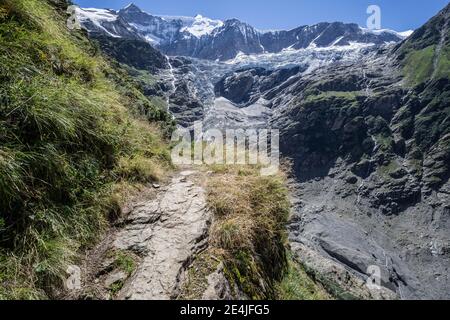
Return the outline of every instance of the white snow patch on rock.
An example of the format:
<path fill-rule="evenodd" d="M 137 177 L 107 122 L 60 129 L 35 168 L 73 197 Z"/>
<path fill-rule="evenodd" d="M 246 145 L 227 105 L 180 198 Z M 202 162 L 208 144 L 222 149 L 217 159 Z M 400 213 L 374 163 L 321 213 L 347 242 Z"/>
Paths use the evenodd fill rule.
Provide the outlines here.
<path fill-rule="evenodd" d="M 202 15 L 198 15 L 191 20 L 191 24 L 186 26 L 181 29 L 181 32 L 187 32 L 198 38 L 202 37 L 202 36 L 210 34 L 216 29 L 222 26 L 223 26 L 223 22 L 219 20 L 215 20 L 208 18 L 202 16 Z"/>

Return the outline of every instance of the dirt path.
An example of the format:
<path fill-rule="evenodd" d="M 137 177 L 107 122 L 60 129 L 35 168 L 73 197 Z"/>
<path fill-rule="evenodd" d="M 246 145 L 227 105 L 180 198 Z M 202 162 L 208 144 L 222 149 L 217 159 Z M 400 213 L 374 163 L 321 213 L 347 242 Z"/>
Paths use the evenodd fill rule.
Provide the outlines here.
<path fill-rule="evenodd" d="M 195 171 L 182 171 L 174 176 L 167 186 L 161 186 L 154 198 L 134 205 L 130 213 L 117 229 L 111 232 L 100 245 L 88 254 L 85 281 L 85 286 L 78 298 L 87 298 L 153 300 L 176 299 L 185 278 L 185 271 L 190 264 L 194 256 L 206 247 L 209 227 L 212 219 L 212 214 L 207 210 L 205 190 L 202 184 L 202 174 Z M 111 252 L 127 253 L 127 257 L 112 255 Z"/>

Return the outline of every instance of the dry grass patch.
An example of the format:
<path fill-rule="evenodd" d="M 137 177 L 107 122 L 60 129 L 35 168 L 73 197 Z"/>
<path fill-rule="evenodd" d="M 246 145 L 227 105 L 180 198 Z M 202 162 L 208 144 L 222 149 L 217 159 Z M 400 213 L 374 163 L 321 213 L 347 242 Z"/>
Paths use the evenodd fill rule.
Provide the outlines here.
<path fill-rule="evenodd" d="M 227 276 L 232 284 L 237 284 L 239 292 L 243 292 L 249 299 L 274 299 L 276 295 L 275 284 L 282 279 L 287 266 L 287 261 L 285 245 L 286 235 L 285 229 L 290 209 L 287 189 L 285 185 L 285 175 L 281 172 L 277 175 L 264 177 L 259 174 L 259 166 L 224 167 L 217 166 L 212 168 L 214 173 L 208 184 L 208 203 L 215 216 L 215 221 L 211 229 L 210 238 L 210 246 L 217 252 L 221 252 L 221 258 L 224 262 Z"/>

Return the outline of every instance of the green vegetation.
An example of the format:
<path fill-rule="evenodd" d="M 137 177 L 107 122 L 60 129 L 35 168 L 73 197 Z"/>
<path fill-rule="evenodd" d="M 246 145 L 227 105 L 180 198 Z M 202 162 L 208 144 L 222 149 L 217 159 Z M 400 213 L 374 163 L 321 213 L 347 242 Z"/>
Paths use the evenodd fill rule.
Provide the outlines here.
<path fill-rule="evenodd" d="M 128 274 L 129 277 L 136 269 L 136 264 L 135 260 L 132 255 L 126 252 L 122 251 L 119 251 L 115 253 L 115 260 L 114 265 L 122 271 Z"/>
<path fill-rule="evenodd" d="M 147 42 L 136 39 L 116 38 L 105 36 L 98 36 L 95 38 L 104 53 L 118 62 L 139 70 L 155 71 L 159 68 L 169 67 L 168 66 L 167 60 L 164 55 L 147 43 Z"/>
<path fill-rule="evenodd" d="M 380 150 L 387 153 L 388 152 L 389 152 L 392 150 L 393 140 L 392 136 L 388 133 L 382 133 L 375 136 L 375 140 L 378 146 L 380 146 Z"/>
<path fill-rule="evenodd" d="M 133 183 L 141 183 L 161 179 L 170 167 L 169 154 L 160 128 L 169 133 L 172 119 L 165 111 L 155 107 L 129 79 L 126 71 L 111 67 L 80 32 L 69 33 L 65 25 L 65 14 L 51 5 L 57 2 L 63 9 L 66 1 L 4 0 L 0 6 L 0 299 L 31 299 L 52 297 L 54 287 L 60 287 L 68 265 L 76 262 L 78 250 L 93 243 L 108 224 L 108 219 L 117 215 L 125 194 L 129 192 Z M 120 259 L 127 270 L 131 268 L 128 260 Z"/>
<path fill-rule="evenodd" d="M 448 34 L 446 39 L 441 39 L 442 35 L 442 29 L 447 24 L 442 20 L 447 18 L 438 15 L 432 19 L 424 26 L 415 32 L 413 36 L 400 47 L 399 53 L 399 57 L 403 64 L 404 68 L 404 73 L 408 85 L 413 86 L 423 83 L 431 79 L 448 78 L 450 71 L 450 52 Z"/>
<path fill-rule="evenodd" d="M 129 278 L 136 269 L 136 258 L 133 254 L 126 251 L 119 250 L 117 251 L 112 251 L 107 254 L 114 259 L 113 268 L 116 270 L 124 272 Z M 108 287 L 110 294 L 111 299 L 115 298 L 123 287 L 126 280 L 120 279 L 113 283 Z"/>
<path fill-rule="evenodd" d="M 399 60 L 402 64 L 405 77 L 409 86 L 416 86 L 431 79 L 436 80 L 440 78 L 448 78 L 450 69 L 449 48 L 450 43 L 448 35 L 449 31 L 449 11 L 448 6 L 438 14 L 432 18 L 424 25 L 418 29 L 405 41 L 395 49 Z"/>
<path fill-rule="evenodd" d="M 136 87 L 142 88 L 142 91 L 147 92 L 155 92 L 155 93 L 159 91 L 157 84 L 157 80 L 155 76 L 151 72 L 147 70 L 140 70 L 123 63 L 119 66 L 127 71 L 130 76 L 131 76 Z M 147 98 L 151 101 L 152 105 L 156 107 L 158 111 L 159 110 L 167 110 L 167 101 L 163 97 L 156 95 L 147 95 Z"/>
<path fill-rule="evenodd" d="M 122 64 L 124 69 L 126 69 L 133 78 L 133 79 L 142 83 L 142 84 L 151 86 L 156 84 L 157 80 L 153 74 L 146 70 L 137 69 L 133 67 L 129 66 L 125 64 Z"/>
<path fill-rule="evenodd" d="M 308 275 L 303 267 L 299 265 L 296 261 L 289 257 L 288 264 L 288 268 L 286 274 L 281 282 L 277 286 L 277 300 L 328 300 L 332 297 L 323 289 L 321 285 L 317 283 Z"/>
<path fill-rule="evenodd" d="M 122 289 L 124 285 L 124 282 L 122 281 L 118 281 L 114 283 L 110 286 L 111 299 L 112 298 L 113 298 L 117 296 L 117 295 Z"/>
<path fill-rule="evenodd" d="M 396 161 L 392 161 L 387 164 L 379 167 L 378 170 L 378 171 L 385 179 L 389 179 L 390 178 L 390 174 L 393 173 L 400 168 L 400 167 Z"/>
<path fill-rule="evenodd" d="M 266 177 L 260 175 L 260 166 L 233 166 L 216 165 L 208 167 L 212 172 L 207 181 L 207 201 L 215 216 L 211 229 L 208 249 L 195 258 L 189 269 L 187 282 L 182 289 L 180 299 L 200 299 L 208 286 L 208 276 L 216 271 L 219 265 L 223 266 L 223 274 L 228 280 L 233 297 L 246 298 L 254 300 L 268 299 L 291 300 L 323 300 L 332 298 L 292 257 L 287 249 L 286 226 L 290 210 L 285 174 L 281 172 L 277 175 Z"/>
<path fill-rule="evenodd" d="M 241 292 L 251 299 L 274 299 L 276 294 L 275 286 L 277 282 L 281 280 L 287 267 L 287 258 L 284 244 L 286 239 L 285 228 L 290 209 L 284 177 L 282 174 L 266 177 L 260 176 L 257 166 L 251 167 L 237 167 L 217 168 L 216 173 L 210 180 L 208 184 L 208 202 L 215 215 L 215 221 L 211 228 L 210 241 L 211 248 L 220 254 L 225 267 L 225 273 L 232 284 L 236 284 Z"/>
<path fill-rule="evenodd" d="M 304 104 L 305 103 L 306 103 L 318 101 L 326 101 L 334 99 L 338 99 L 344 101 L 352 103 L 356 102 L 357 97 L 362 94 L 361 93 L 360 91 L 318 91 L 317 89 L 305 94 Z"/>
<path fill-rule="evenodd" d="M 448 46 L 444 46 L 441 51 L 437 65 L 437 70 L 435 76 L 437 78 L 448 78 L 450 74 L 450 49 Z"/>
<path fill-rule="evenodd" d="M 181 292 L 180 296 L 177 298 L 180 300 L 197 300 L 202 299 L 203 295 L 208 287 L 208 281 L 207 277 L 218 269 L 220 262 L 217 257 L 221 256 L 220 252 L 215 252 L 210 248 L 204 252 L 203 252 L 196 257 L 193 262 L 190 266 L 187 273 L 188 273 L 187 280 L 183 286 Z"/>
<path fill-rule="evenodd" d="M 339 284 L 334 281 L 327 276 L 323 275 L 308 267 L 304 266 L 303 268 L 308 276 L 316 282 L 321 284 L 321 285 L 332 298 L 338 300 L 350 300 L 348 301 L 361 300 L 357 296 L 346 290 Z"/>
<path fill-rule="evenodd" d="M 434 68 L 433 63 L 434 56 L 435 52 L 435 46 L 433 45 L 423 49 L 410 52 L 406 57 L 405 61 L 404 74 L 406 78 L 407 83 L 414 86 L 427 80 L 432 76 Z"/>

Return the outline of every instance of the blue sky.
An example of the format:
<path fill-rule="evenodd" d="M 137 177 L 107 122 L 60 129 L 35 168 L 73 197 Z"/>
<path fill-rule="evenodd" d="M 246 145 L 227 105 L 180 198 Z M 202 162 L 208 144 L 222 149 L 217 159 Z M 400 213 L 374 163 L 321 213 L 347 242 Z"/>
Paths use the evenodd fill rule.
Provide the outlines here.
<path fill-rule="evenodd" d="M 333 21 L 354 22 L 362 26 L 366 25 L 367 16 L 366 11 L 368 6 L 374 4 L 379 5 L 382 11 L 382 27 L 401 31 L 418 28 L 447 4 L 450 0 L 149 0 L 133 0 L 134 3 L 149 13 L 165 15 L 183 15 L 192 16 L 199 14 L 218 19 L 237 18 L 250 24 L 259 29 L 288 29 L 304 25 L 325 21 L 329 22 Z M 83 7 L 90 7 L 120 9 L 132 1 L 130 0 L 74 0 L 75 3 Z"/>

